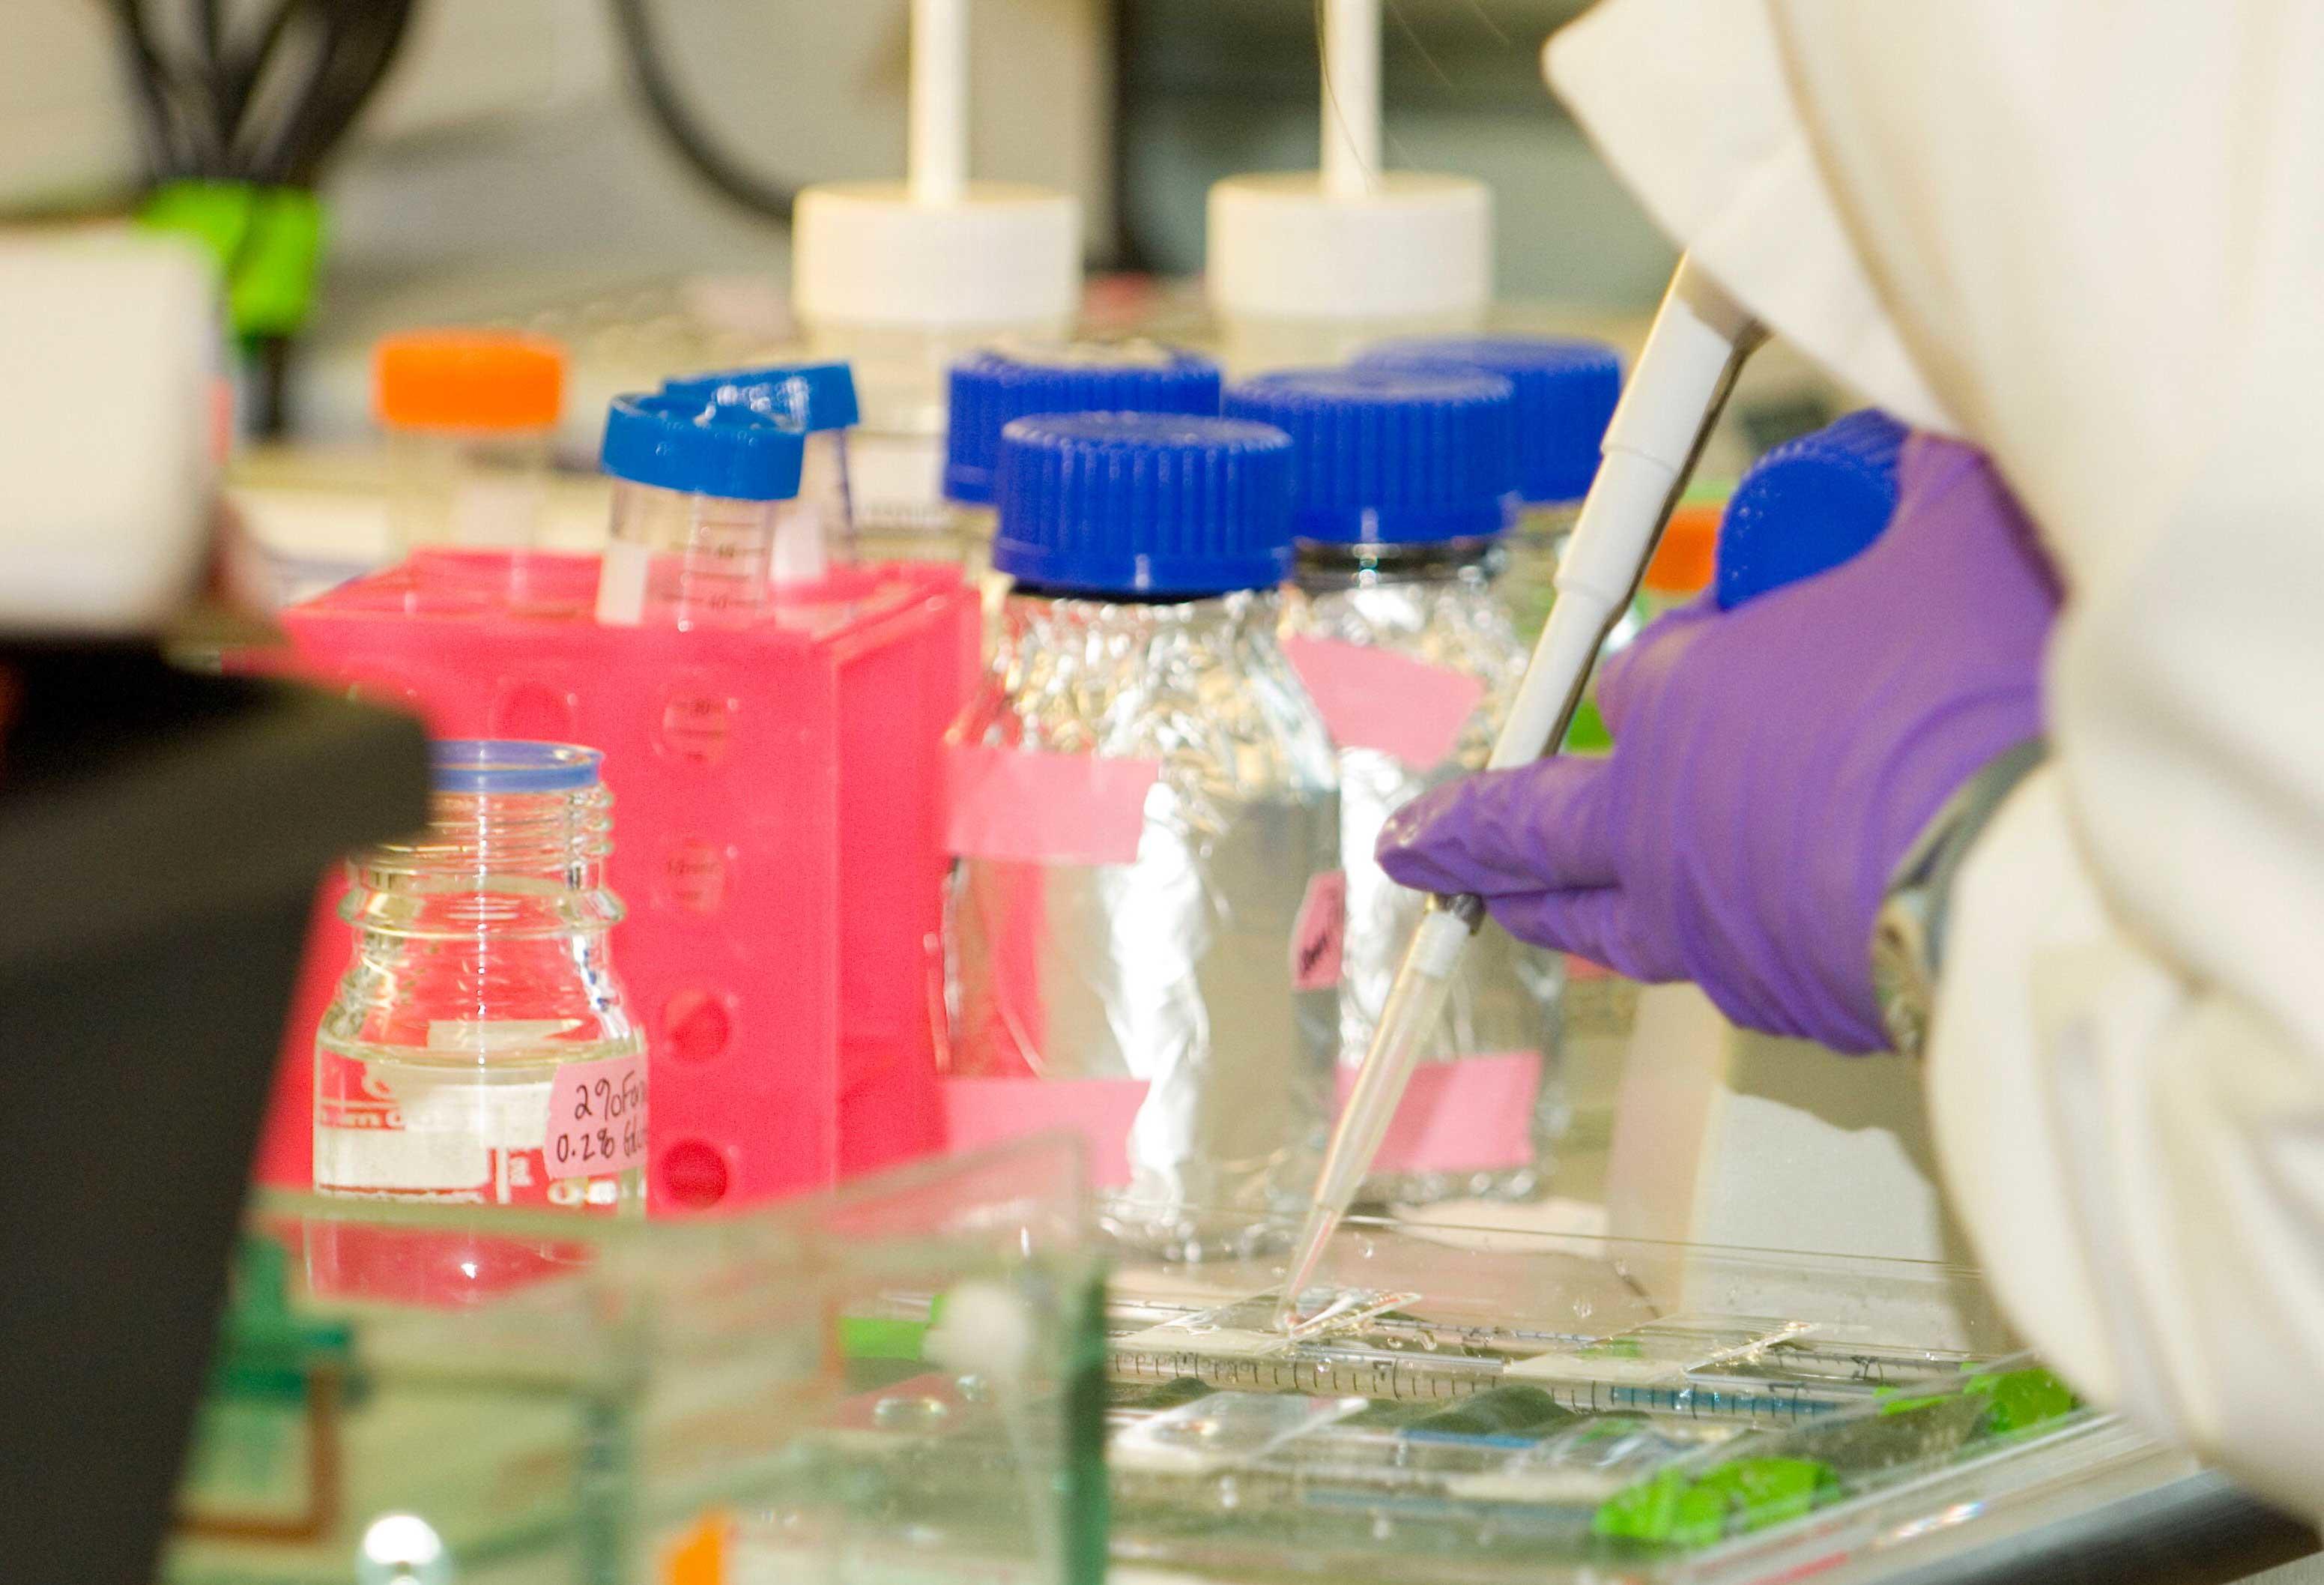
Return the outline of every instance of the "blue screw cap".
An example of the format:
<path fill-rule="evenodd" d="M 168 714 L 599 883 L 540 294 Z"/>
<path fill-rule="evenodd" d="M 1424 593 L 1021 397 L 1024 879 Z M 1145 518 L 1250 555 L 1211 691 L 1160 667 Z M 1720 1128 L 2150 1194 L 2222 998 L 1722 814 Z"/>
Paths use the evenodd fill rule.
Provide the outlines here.
<path fill-rule="evenodd" d="M 1013 420 L 1039 414 L 1111 411 L 1217 415 L 1222 379 L 1218 366 L 1207 357 L 1148 342 L 1027 344 L 979 351 L 955 365 L 949 375 L 947 456 L 943 487 L 949 500 L 972 505 L 993 504 L 1004 427 Z"/>
<path fill-rule="evenodd" d="M 859 403 L 851 366 L 843 360 L 824 362 L 758 366 L 665 380 L 661 394 L 709 405 L 740 405 L 765 412 L 779 421 L 809 432 L 852 428 L 860 422 Z"/>
<path fill-rule="evenodd" d="M 1720 525 L 1714 589 L 1720 607 L 1731 609 L 1764 593 L 1836 567 L 1863 551 L 1884 531 L 1898 503 L 1900 458 L 1908 428 L 1878 409 L 1863 409 L 1823 429 L 1774 447 L 1746 472 L 1730 498 Z"/>
<path fill-rule="evenodd" d="M 600 456 L 604 471 L 622 480 L 682 492 L 730 499 L 766 501 L 797 496 L 803 454 L 802 432 L 748 406 L 704 404 L 692 399 L 662 395 L 617 396 L 611 404 Z"/>
<path fill-rule="evenodd" d="M 1242 381 L 1226 393 L 1225 409 L 1229 416 L 1274 425 L 1292 436 L 1296 450 L 1295 533 L 1299 539 L 1336 543 L 1431 543 L 1498 534 L 1509 521 L 1514 477 L 1511 429 L 1513 397 L 1509 381 L 1477 369 L 1415 370 L 1331 368 L 1285 371 Z"/>
<path fill-rule="evenodd" d="M 1370 347 L 1354 360 L 1358 366 L 1402 368 L 1454 366 L 1480 368 L 1509 379 L 1514 389 L 1517 490 L 1524 501 L 1538 504 L 1580 501 L 1596 475 L 1604 433 L 1619 396 L 1621 375 L 1618 354 L 1607 344 L 1585 338 L 1516 336 L 1457 336 L 1394 339 Z"/>
<path fill-rule="evenodd" d="M 437 792 L 466 794 L 528 793 L 577 791 L 593 786 L 599 781 L 602 754 L 587 746 L 530 740 L 504 739 L 453 739 L 430 742 L 431 784 Z"/>
<path fill-rule="evenodd" d="M 993 565 L 1023 584 L 1058 593 L 1195 598 L 1277 585 L 1289 570 L 1292 442 L 1279 429 L 1214 417 L 1158 413 L 1093 412 L 1018 418 L 1003 430 Z"/>

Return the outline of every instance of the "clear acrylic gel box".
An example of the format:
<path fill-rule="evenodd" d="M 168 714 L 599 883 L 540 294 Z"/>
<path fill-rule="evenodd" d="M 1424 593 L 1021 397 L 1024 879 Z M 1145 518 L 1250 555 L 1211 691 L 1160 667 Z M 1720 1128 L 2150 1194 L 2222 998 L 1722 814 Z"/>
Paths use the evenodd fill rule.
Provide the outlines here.
<path fill-rule="evenodd" d="M 613 1225 L 484 1208 L 398 1207 L 264 1192 L 245 1219 L 229 1302 L 160 1574 L 163 1585 L 376 1585 L 400 1580 L 486 1585 L 770 1585 L 788 1580 L 1095 1585 L 1103 1565 L 1104 1480 L 1098 1456 L 1100 1271 L 1084 1237 L 1079 1161 L 1070 1146 L 1050 1142 L 904 1169 L 826 1196 L 738 1217 Z M 373 1241 L 553 1237 L 569 1252 L 565 1270 L 461 1308 L 350 1301 L 315 1283 L 308 1249 L 353 1226 Z"/>

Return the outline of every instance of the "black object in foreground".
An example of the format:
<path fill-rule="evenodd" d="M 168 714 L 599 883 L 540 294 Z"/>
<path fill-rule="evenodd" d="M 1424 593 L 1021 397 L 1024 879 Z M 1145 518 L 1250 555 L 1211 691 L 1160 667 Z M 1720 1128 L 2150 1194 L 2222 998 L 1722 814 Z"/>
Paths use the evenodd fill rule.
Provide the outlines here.
<path fill-rule="evenodd" d="M 318 874 L 346 848 L 418 828 L 428 808 L 425 739 L 411 719 L 278 681 L 193 675 L 126 647 L 0 651 L 17 684 L 17 708 L 0 745 L 0 1156 L 10 1189 L 0 1236 L 0 1356 L 10 1387 L 0 1425 L 0 1557 L 90 1585 L 151 1581 L 223 1296 L 227 1262 Z"/>

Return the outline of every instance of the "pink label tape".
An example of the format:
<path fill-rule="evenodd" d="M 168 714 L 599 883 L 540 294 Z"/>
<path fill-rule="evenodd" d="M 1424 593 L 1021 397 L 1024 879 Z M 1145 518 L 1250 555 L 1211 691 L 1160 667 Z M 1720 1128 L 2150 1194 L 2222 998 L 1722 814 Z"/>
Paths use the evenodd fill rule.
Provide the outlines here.
<path fill-rule="evenodd" d="M 1304 991 L 1336 987 L 1342 977 L 1345 941 L 1347 881 L 1344 872 L 1333 871 L 1314 876 L 1309 884 L 1295 923 L 1291 957 L 1291 971 L 1294 988 Z"/>
<path fill-rule="evenodd" d="M 1128 1136 L 1150 1087 L 1140 1080 L 1068 1080 L 952 1078 L 944 1081 L 943 1097 L 949 1147 L 955 1152 L 973 1150 L 1047 1132 L 1074 1132 L 1084 1139 L 1093 1181 L 1100 1188 L 1125 1188 L 1130 1181 Z"/>
<path fill-rule="evenodd" d="M 1514 1169 L 1530 1164 L 1534 1158 L 1533 1119 L 1542 1080 L 1542 1058 L 1537 1052 L 1470 1054 L 1452 1061 L 1419 1062 L 1374 1162 L 1374 1171 L 1384 1173 L 1481 1172 Z M 1356 1070 L 1343 1065 L 1339 1071 L 1342 1103 L 1357 1078 Z"/>
<path fill-rule="evenodd" d="M 548 1173 L 552 1180 L 616 1173 L 644 1166 L 647 1159 L 646 1066 L 641 1052 L 595 1061 L 558 1064 L 552 1081 L 544 1154 Z"/>
<path fill-rule="evenodd" d="M 1484 697 L 1484 683 L 1465 673 L 1388 651 L 1328 640 L 1294 636 L 1283 640 L 1283 648 L 1316 703 L 1334 740 L 1342 746 L 1382 750 L 1410 766 L 1424 768 L 1440 764 L 1452 754 L 1463 728 Z"/>
<path fill-rule="evenodd" d="M 948 800 L 947 839 L 949 851 L 963 856 L 1008 860 L 1096 865 L 1134 862 L 1143 825 L 1146 797 L 1161 773 L 1159 760 L 1024 752 L 983 746 L 952 746 L 945 750 Z"/>

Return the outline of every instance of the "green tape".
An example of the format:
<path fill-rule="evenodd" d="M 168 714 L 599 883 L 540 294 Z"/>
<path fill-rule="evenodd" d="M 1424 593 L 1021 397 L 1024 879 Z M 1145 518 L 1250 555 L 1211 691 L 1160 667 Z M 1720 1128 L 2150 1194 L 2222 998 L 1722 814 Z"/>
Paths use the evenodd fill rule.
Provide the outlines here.
<path fill-rule="evenodd" d="M 854 1360 L 881 1359 L 916 1361 L 921 1359 L 923 1342 L 930 1322 L 927 1320 L 881 1317 L 843 1317 L 839 1324 L 839 1337 L 844 1357 Z"/>
<path fill-rule="evenodd" d="M 2071 1390 L 2050 1370 L 2035 1367 L 1998 1374 L 1982 1374 L 1967 1382 L 1965 1391 L 1989 1395 L 1991 1402 L 1979 1427 L 1987 1433 L 2003 1434 L 2021 1431 L 2066 1415 L 2080 1405 Z"/>
<path fill-rule="evenodd" d="M 253 190 L 247 184 L 187 181 L 162 184 L 150 195 L 140 214 L 140 221 L 148 227 L 180 233 L 202 244 L 223 271 L 236 255 L 249 228 Z"/>
<path fill-rule="evenodd" d="M 1698 1489 L 1717 1490 L 1746 1531 L 1759 1530 L 1809 1513 L 1819 1493 L 1837 1488 L 1836 1473 L 1820 1461 L 1787 1458 L 1764 1457 L 1741 1459 L 1711 1470 L 1698 1483 Z"/>
<path fill-rule="evenodd" d="M 322 1367 L 352 1373 L 355 1360 L 354 1327 L 346 1320 L 300 1317 L 289 1299 L 290 1256 L 284 1246 L 265 1235 L 245 1233 L 236 1244 L 219 1346 L 211 1368 L 210 1392 L 222 1396 L 304 1401 L 313 1375 Z"/>
<path fill-rule="evenodd" d="M 202 245 L 217 262 L 226 285 L 228 312 L 234 330 L 240 337 L 287 336 L 300 329 L 311 313 L 325 233 L 325 209 L 316 193 L 300 188 L 261 188 L 239 182 L 186 181 L 165 183 L 152 192 L 139 217 L 145 226 L 189 236 Z"/>
<path fill-rule="evenodd" d="M 1809 1513 L 1821 1495 L 1838 1488 L 1838 1478 L 1831 1468 L 1817 1460 L 1765 1457 L 1737 1459 L 1692 1478 L 1679 1470 L 1666 1470 L 1606 1500 L 1593 1515 L 1592 1532 L 1600 1536 L 1685 1548 L 1705 1547 L 1721 1539 L 1732 1526 L 1747 1532 L 1768 1527 Z"/>
<path fill-rule="evenodd" d="M 1593 1516 L 1592 1532 L 1602 1537 L 1660 1543 L 1671 1543 L 1680 1525 L 1680 1510 L 1691 1488 L 1687 1478 L 1679 1471 L 1666 1470 L 1627 1488 L 1600 1505 Z"/>
<path fill-rule="evenodd" d="M 1567 754 L 1602 755 L 1611 750 L 1613 739 L 1593 699 L 1585 696 L 1578 704 L 1569 725 L 1562 750 Z"/>

